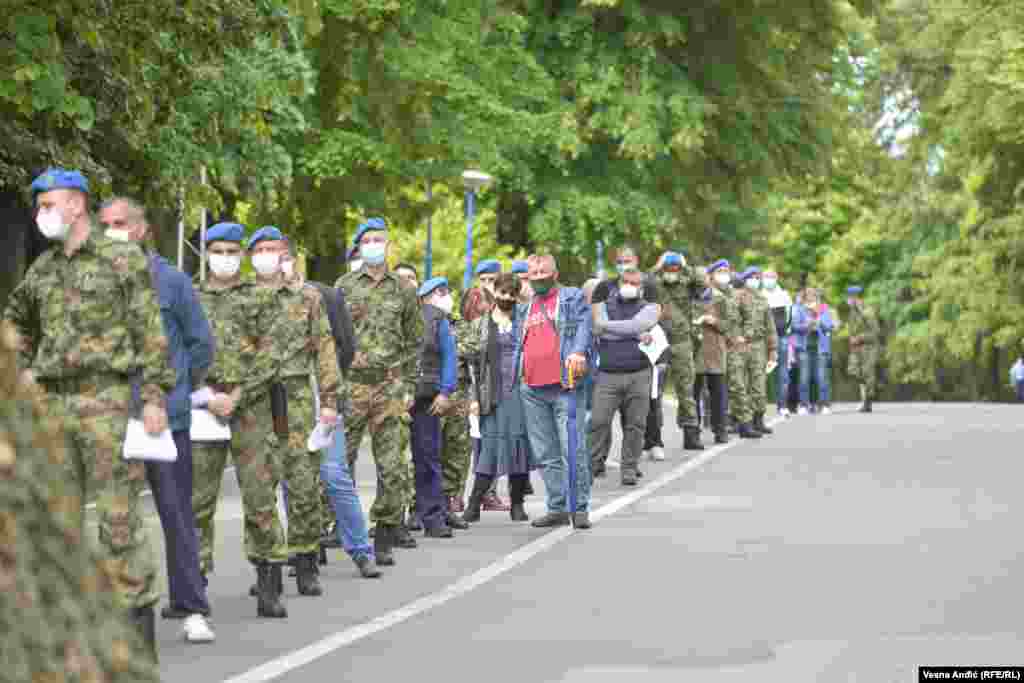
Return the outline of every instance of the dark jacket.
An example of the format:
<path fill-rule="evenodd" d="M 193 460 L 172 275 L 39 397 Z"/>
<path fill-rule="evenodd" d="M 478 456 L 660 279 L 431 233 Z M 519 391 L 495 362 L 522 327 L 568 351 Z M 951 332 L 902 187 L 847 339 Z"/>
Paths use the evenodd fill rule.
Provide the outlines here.
<path fill-rule="evenodd" d="M 451 395 L 456 389 L 456 347 L 451 327 L 446 313 L 435 306 L 427 304 L 422 307 L 422 313 L 424 325 L 424 334 L 420 349 L 415 396 L 418 399 L 431 399 L 441 393 Z"/>
<path fill-rule="evenodd" d="M 157 293 L 165 332 L 168 342 L 169 361 L 176 373 L 176 386 L 166 399 L 170 430 L 175 431 L 190 429 L 191 393 L 202 382 L 214 359 L 215 343 L 211 328 L 188 277 L 157 254 L 150 253 L 149 258 L 150 271 Z"/>
<path fill-rule="evenodd" d="M 335 341 L 335 346 L 339 369 L 345 373 L 351 365 L 356 350 L 356 341 L 351 317 L 344 293 L 340 289 L 332 288 L 320 282 L 309 282 L 320 291 L 328 314 L 330 328 Z"/>

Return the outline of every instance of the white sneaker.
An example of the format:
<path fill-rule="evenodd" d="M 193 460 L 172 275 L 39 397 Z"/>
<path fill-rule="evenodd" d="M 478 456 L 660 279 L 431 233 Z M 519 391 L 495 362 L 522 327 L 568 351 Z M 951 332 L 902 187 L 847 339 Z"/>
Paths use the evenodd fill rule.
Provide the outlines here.
<path fill-rule="evenodd" d="M 209 643 L 215 641 L 215 634 L 203 614 L 193 613 L 184 620 L 184 636 L 186 641 L 190 643 Z"/>
<path fill-rule="evenodd" d="M 650 460 L 655 461 L 664 461 L 666 458 L 663 448 L 657 446 L 648 451 Z"/>
<path fill-rule="evenodd" d="M 784 419 L 789 419 L 792 415 L 791 411 L 788 408 L 784 407 L 777 412 Z"/>
<path fill-rule="evenodd" d="M 832 412 L 829 406 L 822 406 L 819 412 L 820 412 L 821 415 L 830 415 Z"/>
<path fill-rule="evenodd" d="M 799 406 L 797 414 L 800 416 L 805 416 L 809 414 L 809 409 L 805 406 Z"/>

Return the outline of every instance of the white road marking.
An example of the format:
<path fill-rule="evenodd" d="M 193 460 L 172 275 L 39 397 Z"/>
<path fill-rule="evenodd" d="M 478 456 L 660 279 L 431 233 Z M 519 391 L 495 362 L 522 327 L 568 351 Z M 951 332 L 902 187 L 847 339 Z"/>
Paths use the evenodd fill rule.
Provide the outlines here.
<path fill-rule="evenodd" d="M 262 683 L 273 680 L 346 646 L 394 626 L 466 594 L 517 567 L 576 533 L 572 527 L 561 527 L 550 532 L 476 572 L 453 583 L 435 593 L 425 596 L 365 623 L 345 629 L 303 648 L 294 651 L 228 679 L 223 683 Z M 741 444 L 742 440 L 737 439 L 725 444 L 710 448 L 636 490 L 616 498 L 591 513 L 591 520 L 597 521 L 614 514 L 709 462 L 727 450 Z M 776 419 L 768 423 L 772 425 L 782 420 Z"/>

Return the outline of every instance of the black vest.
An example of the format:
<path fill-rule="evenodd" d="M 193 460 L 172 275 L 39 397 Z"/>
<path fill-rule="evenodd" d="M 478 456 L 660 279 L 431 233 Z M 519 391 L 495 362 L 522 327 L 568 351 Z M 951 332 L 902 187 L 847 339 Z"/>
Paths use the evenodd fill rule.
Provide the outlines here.
<path fill-rule="evenodd" d="M 415 398 L 420 399 L 432 399 L 440 393 L 441 355 L 438 334 L 440 324 L 447 316 L 443 311 L 435 306 L 429 304 L 422 306 L 422 315 L 424 323 L 424 335 L 418 362 L 416 390 Z"/>
<path fill-rule="evenodd" d="M 601 338 L 598 345 L 600 372 L 621 373 L 641 371 L 650 367 L 650 362 L 646 355 L 639 349 L 639 341 L 635 339 L 612 339 Z M 612 321 L 630 319 L 639 313 L 648 303 L 641 297 L 631 301 L 625 301 L 620 298 L 618 285 L 610 283 L 606 308 L 608 319 Z"/>

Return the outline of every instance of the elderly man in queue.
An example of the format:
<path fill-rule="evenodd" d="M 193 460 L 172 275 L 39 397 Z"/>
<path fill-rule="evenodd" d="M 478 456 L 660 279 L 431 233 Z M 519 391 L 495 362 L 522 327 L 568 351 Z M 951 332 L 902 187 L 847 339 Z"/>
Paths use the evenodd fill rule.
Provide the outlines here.
<path fill-rule="evenodd" d="M 176 389 L 168 396 L 168 410 L 170 426 L 177 451 L 177 459 L 172 462 L 151 461 L 146 463 L 146 473 L 164 534 L 170 605 L 160 612 L 165 619 L 183 619 L 184 635 L 188 643 L 212 642 L 216 636 L 206 619 L 210 612 L 205 584 L 200 571 L 198 541 L 192 504 L 193 458 L 190 435 L 191 411 L 190 394 L 202 385 L 214 358 L 214 342 L 212 330 L 189 278 L 151 249 L 147 249 L 147 258 L 160 304 L 164 326 L 170 346 L 170 361 L 177 375 Z M 107 229 L 107 237 L 145 245 L 151 234 L 143 207 L 132 199 L 119 197 L 105 203 L 100 212 L 100 221 Z"/>
<path fill-rule="evenodd" d="M 584 424 L 584 377 L 588 370 L 586 357 L 591 344 L 591 314 L 582 291 L 577 288 L 560 286 L 555 257 L 534 255 L 529 260 L 529 278 L 534 294 L 523 309 L 524 323 L 519 331 L 517 354 L 521 391 L 530 445 L 543 467 L 547 513 L 531 523 L 536 527 L 548 527 L 572 524 L 577 528 L 590 528 L 589 516 L 591 474 L 588 458 L 579 448 L 585 443 Z M 571 498 L 575 498 L 575 509 L 568 507 Z M 568 489 L 570 482 L 574 482 L 573 490 Z"/>

